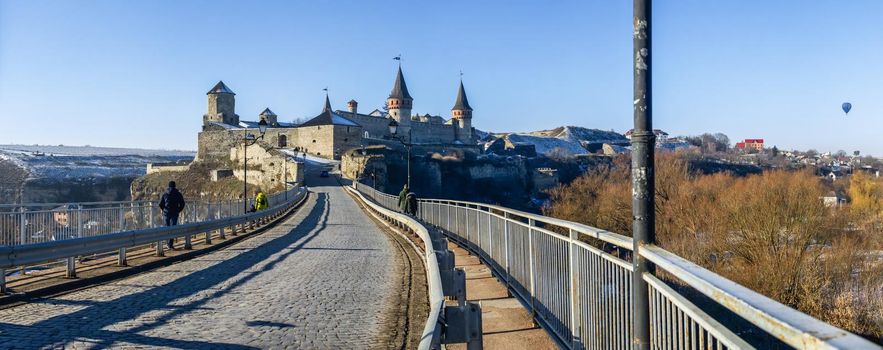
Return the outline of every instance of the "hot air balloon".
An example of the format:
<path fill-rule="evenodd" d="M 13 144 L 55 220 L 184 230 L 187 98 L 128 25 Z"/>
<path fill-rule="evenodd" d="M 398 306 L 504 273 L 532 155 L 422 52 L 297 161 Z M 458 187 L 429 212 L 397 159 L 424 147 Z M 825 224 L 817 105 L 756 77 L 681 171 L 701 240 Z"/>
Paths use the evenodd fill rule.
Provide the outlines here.
<path fill-rule="evenodd" d="M 847 102 L 846 102 L 842 104 L 842 108 L 846 115 L 850 111 L 852 107 L 851 103 Z"/>

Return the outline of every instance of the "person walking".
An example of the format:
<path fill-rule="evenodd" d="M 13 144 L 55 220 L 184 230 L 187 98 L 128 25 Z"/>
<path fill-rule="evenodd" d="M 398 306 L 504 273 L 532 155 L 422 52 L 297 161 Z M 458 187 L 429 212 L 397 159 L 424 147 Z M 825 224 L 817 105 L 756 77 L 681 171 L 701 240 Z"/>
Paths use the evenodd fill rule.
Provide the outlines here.
<path fill-rule="evenodd" d="M 405 184 L 398 197 L 398 206 L 401 212 L 406 212 L 407 194 L 410 192 L 407 184 Z"/>
<path fill-rule="evenodd" d="M 256 197 L 255 202 L 255 211 L 258 211 L 269 208 L 269 204 L 267 196 L 261 191 L 259 191 Z"/>
<path fill-rule="evenodd" d="M 163 194 L 159 203 L 159 206 L 163 213 L 166 226 L 174 226 L 178 224 L 179 215 L 183 210 L 185 206 L 184 196 L 177 190 L 175 181 L 169 181 L 167 191 Z M 174 249 L 174 238 L 170 238 L 168 241 L 168 247 L 170 250 Z"/>
<path fill-rule="evenodd" d="M 405 212 L 410 215 L 412 216 L 416 216 L 418 209 L 418 201 L 415 193 L 411 192 L 407 195 Z"/>

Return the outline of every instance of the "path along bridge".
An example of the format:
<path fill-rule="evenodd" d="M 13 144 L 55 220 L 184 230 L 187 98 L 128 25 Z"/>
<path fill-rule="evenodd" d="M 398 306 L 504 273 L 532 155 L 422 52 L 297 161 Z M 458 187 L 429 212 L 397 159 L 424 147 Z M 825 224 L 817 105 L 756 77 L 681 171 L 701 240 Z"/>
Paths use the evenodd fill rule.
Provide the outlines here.
<path fill-rule="evenodd" d="M 631 349 L 633 344 L 632 238 L 578 224 L 481 203 L 429 199 L 421 200 L 416 219 L 396 212 L 396 198 L 361 184 L 341 185 L 336 178 L 321 178 L 316 167 L 308 172 L 309 188 L 296 188 L 272 196 L 270 210 L 243 214 L 241 202 L 191 202 L 182 226 L 158 227 L 159 213 L 151 202 L 92 203 L 45 210 L 6 210 L 2 215 L 0 258 L 5 296 L 0 303 L 0 348 L 95 348 L 118 347 L 216 348 L 414 348 L 465 347 Z M 881 349 L 871 342 L 789 308 L 727 280 L 653 245 L 640 248 L 642 255 L 657 265 L 657 273 L 641 276 L 649 283 L 651 345 L 658 349 L 783 348 L 814 349 Z M 539 327 L 500 331 L 496 326 L 518 315 L 494 313 L 493 300 L 475 303 L 479 278 L 465 279 L 476 268 L 457 268 L 475 257 L 500 284 L 504 292 L 520 302 L 521 312 Z M 157 243 L 177 237 L 187 248 L 168 252 Z M 453 250 L 470 252 L 471 256 L 454 254 Z M 606 249 L 586 242 L 604 242 Z"/>

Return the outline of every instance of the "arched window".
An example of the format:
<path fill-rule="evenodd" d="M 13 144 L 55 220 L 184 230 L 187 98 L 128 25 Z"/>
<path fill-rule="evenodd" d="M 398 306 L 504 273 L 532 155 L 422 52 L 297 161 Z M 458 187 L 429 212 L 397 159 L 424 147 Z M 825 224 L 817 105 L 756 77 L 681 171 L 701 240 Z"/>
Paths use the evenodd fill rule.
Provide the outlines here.
<path fill-rule="evenodd" d="M 365 138 L 369 138 L 369 133 L 370 132 L 366 131 L 365 130 L 364 135 L 363 137 Z"/>
<path fill-rule="evenodd" d="M 285 135 L 279 135 L 278 142 L 278 147 L 281 148 L 287 148 L 287 136 Z"/>

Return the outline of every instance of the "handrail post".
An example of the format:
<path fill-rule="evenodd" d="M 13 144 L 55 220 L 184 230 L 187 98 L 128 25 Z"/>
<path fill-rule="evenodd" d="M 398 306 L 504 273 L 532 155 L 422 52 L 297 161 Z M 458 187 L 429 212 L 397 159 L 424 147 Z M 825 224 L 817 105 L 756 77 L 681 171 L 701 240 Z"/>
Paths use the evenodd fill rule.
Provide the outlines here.
<path fill-rule="evenodd" d="M 21 205 L 20 210 L 20 244 L 24 245 L 25 243 L 26 245 L 26 226 L 25 211 L 25 207 Z"/>
<path fill-rule="evenodd" d="M 157 241 L 156 245 L 156 249 L 155 256 L 160 257 L 164 256 L 163 247 L 163 242 L 161 241 Z M 155 227 L 155 218 L 153 210 L 153 204 L 151 201 L 149 204 L 150 222 L 150 226 L 151 228 Z"/>
<path fill-rule="evenodd" d="M 504 218 L 503 223 L 505 252 L 506 266 L 505 265 L 506 274 L 505 278 L 507 290 L 507 296 L 512 296 L 511 291 L 511 285 L 510 278 L 511 280 L 510 261 L 509 230 L 508 220 L 509 216 L 509 212 L 504 212 Z M 490 213 L 490 208 L 488 208 L 488 213 L 489 217 L 488 221 L 489 225 L 489 231 L 491 226 Z"/>
<path fill-rule="evenodd" d="M 76 278 L 76 261 L 75 256 L 67 257 L 66 266 L 66 271 L 65 278 Z M 82 205 L 78 203 L 76 212 L 77 216 L 77 235 L 79 239 L 83 237 L 82 227 L 83 229 L 82 214 Z"/>
<path fill-rule="evenodd" d="M 126 247 L 119 248 L 117 266 L 126 266 L 127 264 Z M 124 206 L 121 202 L 119 212 L 120 228 L 120 232 L 124 231 L 124 227 L 125 227 L 124 223 L 125 219 L 124 210 Z M 131 201 L 130 204 L 131 207 Z"/>
<path fill-rule="evenodd" d="M 451 206 L 448 202 L 446 205 L 447 209 L 447 213 L 446 224 L 445 229 L 448 229 L 448 231 L 451 227 Z"/>
<path fill-rule="evenodd" d="M 576 246 L 574 243 L 576 234 L 573 229 L 569 229 L 568 249 L 569 253 L 570 293 L 570 315 L 571 333 L 572 337 L 571 344 L 571 349 L 581 349 L 580 328 L 578 324 L 580 317 L 579 312 L 580 312 L 578 291 L 579 275 L 575 269 L 578 265 L 575 260 L 578 259 L 575 250 Z"/>
<path fill-rule="evenodd" d="M 528 241 L 529 259 L 530 281 L 530 293 L 531 313 L 531 317 L 532 321 L 536 326 L 536 314 L 537 316 L 536 307 L 535 281 L 536 279 L 535 262 L 533 244 L 533 228 L 535 223 L 533 219 L 528 219 Z"/>
<path fill-rule="evenodd" d="M 121 232 L 125 230 L 125 229 L 124 220 L 125 222 L 124 215 L 124 206 L 121 202 L 119 209 L 119 231 Z"/>
<path fill-rule="evenodd" d="M 478 252 L 479 257 L 480 257 L 483 250 L 481 243 L 481 230 L 477 229 L 478 233 L 476 241 L 477 247 L 476 251 Z M 477 221 L 476 228 L 480 228 L 480 214 L 482 213 L 479 206 L 477 206 L 476 209 L 476 219 Z M 489 237 L 491 236 L 490 231 L 490 230 L 486 231 L 489 233 Z M 488 221 L 490 222 L 490 218 Z M 487 255 L 489 254 L 484 254 Z"/>
<path fill-rule="evenodd" d="M 212 243 L 212 238 L 213 230 L 207 230 L 205 233 L 205 244 L 207 245 L 211 245 Z M 214 217 L 212 210 L 212 206 L 211 202 L 208 202 L 207 205 L 206 210 L 206 214 L 205 218 L 207 221 L 210 217 Z"/>
<path fill-rule="evenodd" d="M 469 231 L 470 233 L 469 226 L 469 222 L 468 218 L 471 207 L 471 205 L 467 204 L 464 208 L 464 228 L 465 232 L 463 234 L 463 238 L 464 236 L 466 242 L 469 242 Z M 467 249 L 466 250 L 467 254 L 471 256 L 471 251 Z"/>
<path fill-rule="evenodd" d="M 218 206 L 217 217 L 217 219 L 221 219 L 223 214 L 222 213 L 222 209 L 224 206 L 224 202 L 222 202 L 222 204 Z M 221 227 L 219 230 L 219 239 L 223 239 L 222 240 L 226 239 L 225 235 L 225 231 L 226 227 Z"/>
<path fill-rule="evenodd" d="M 652 121 L 651 40 L 651 0 L 634 0 L 633 37 L 633 72 L 634 126 L 631 142 L 633 150 L 631 172 L 632 185 L 633 237 L 633 256 L 632 260 L 634 271 L 632 275 L 633 293 L 633 349 L 638 350 L 649 350 L 651 346 L 649 308 L 649 287 L 643 277 L 645 273 L 654 274 L 655 266 L 641 255 L 641 247 L 655 243 L 655 171 L 654 167 L 655 143 Z"/>

